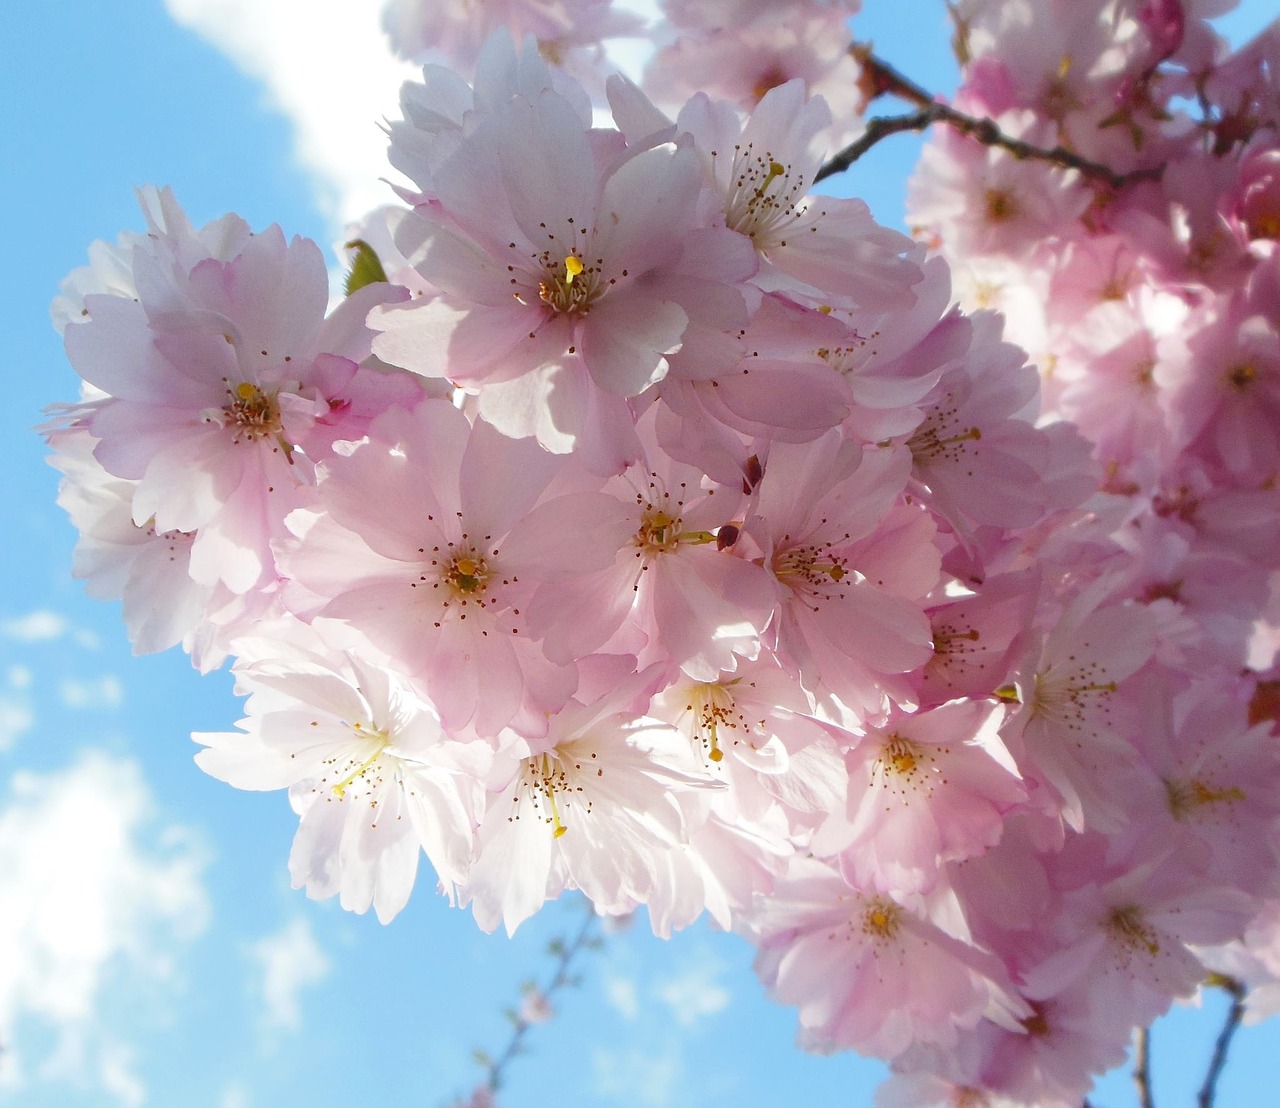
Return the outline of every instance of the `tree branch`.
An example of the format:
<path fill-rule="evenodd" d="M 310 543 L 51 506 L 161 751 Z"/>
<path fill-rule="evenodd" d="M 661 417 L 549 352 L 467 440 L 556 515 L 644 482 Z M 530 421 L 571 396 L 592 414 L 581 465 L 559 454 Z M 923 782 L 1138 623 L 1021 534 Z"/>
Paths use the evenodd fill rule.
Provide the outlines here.
<path fill-rule="evenodd" d="M 1141 1027 L 1136 1030 L 1135 1041 L 1135 1053 L 1133 1077 L 1137 1092 L 1140 1108 L 1154 1108 L 1154 1100 L 1151 1076 L 1151 1028 Z"/>
<path fill-rule="evenodd" d="M 1203 1083 L 1199 1091 L 1197 1102 L 1199 1108 L 1212 1108 L 1218 1080 L 1224 1068 L 1231 1041 L 1241 1024 L 1244 1014 L 1244 1003 L 1247 990 L 1239 980 L 1223 975 L 1213 974 L 1208 982 L 1221 988 L 1231 996 L 1232 1003 L 1226 1019 L 1216 1041 L 1214 1051 Z"/>
<path fill-rule="evenodd" d="M 577 982 L 569 974 L 570 965 L 581 951 L 599 946 L 599 940 L 594 934 L 598 919 L 593 903 L 584 897 L 585 913 L 581 926 L 572 940 L 567 943 L 558 939 L 551 943 L 549 950 L 555 960 L 554 973 L 545 987 L 539 990 L 543 999 L 547 1001 L 558 991 Z M 540 1021 L 531 1019 L 517 1011 L 511 1014 L 513 1028 L 511 1037 L 502 1053 L 494 1060 L 484 1059 L 483 1055 L 478 1055 L 487 1071 L 487 1088 L 496 1093 L 501 1085 L 505 1070 L 516 1056 L 522 1053 L 524 1040 L 530 1028 Z"/>
<path fill-rule="evenodd" d="M 1038 160 L 1076 170 L 1082 175 L 1117 190 L 1135 181 L 1159 179 L 1163 167 L 1136 170 L 1127 174 L 1119 174 L 1106 166 L 1083 157 L 1059 144 L 1051 148 L 1040 147 L 1005 134 L 991 118 L 971 116 L 935 99 L 923 88 L 871 53 L 868 47 L 855 44 L 852 50 L 869 74 L 863 85 L 869 101 L 884 95 L 894 95 L 917 106 L 920 110 L 909 115 L 869 118 L 864 134 L 825 163 L 814 176 L 814 183 L 847 169 L 877 143 L 890 135 L 910 131 L 922 131 L 934 123 L 942 123 L 986 145 L 1001 148 L 1020 160 Z"/>

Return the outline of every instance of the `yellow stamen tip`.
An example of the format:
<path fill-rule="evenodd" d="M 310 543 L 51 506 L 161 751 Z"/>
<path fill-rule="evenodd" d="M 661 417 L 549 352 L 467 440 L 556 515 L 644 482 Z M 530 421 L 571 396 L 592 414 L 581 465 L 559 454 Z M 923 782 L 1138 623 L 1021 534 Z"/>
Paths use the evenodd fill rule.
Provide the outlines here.
<path fill-rule="evenodd" d="M 718 748 L 712 748 L 708 755 L 711 761 L 716 762 L 720 762 L 724 756 L 723 751 Z"/>
<path fill-rule="evenodd" d="M 566 284 L 571 284 L 574 278 L 581 274 L 584 269 L 581 259 L 574 255 L 570 255 L 565 258 L 566 280 Z"/>
<path fill-rule="evenodd" d="M 236 386 L 235 392 L 238 398 L 243 401 L 251 401 L 261 394 L 255 385 L 247 382 L 243 382 Z"/>
<path fill-rule="evenodd" d="M 567 827 L 563 825 L 559 825 L 555 827 L 553 834 L 553 838 L 558 838 L 564 835 L 567 831 Z"/>

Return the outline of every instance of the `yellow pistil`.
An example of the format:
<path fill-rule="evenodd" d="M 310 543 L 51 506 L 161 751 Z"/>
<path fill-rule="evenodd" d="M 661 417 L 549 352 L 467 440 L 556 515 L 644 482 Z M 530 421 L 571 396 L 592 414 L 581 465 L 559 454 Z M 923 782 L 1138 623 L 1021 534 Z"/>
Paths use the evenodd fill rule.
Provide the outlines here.
<path fill-rule="evenodd" d="M 708 530 L 680 531 L 680 518 L 658 508 L 651 506 L 645 510 L 634 543 L 647 555 L 651 555 L 673 551 L 680 545 L 702 545 L 717 542 L 717 534 Z"/>
<path fill-rule="evenodd" d="M 1246 800 L 1245 792 L 1237 786 L 1214 788 L 1195 778 L 1187 781 L 1165 780 L 1166 792 L 1170 810 L 1175 819 L 1183 820 L 1214 805 L 1224 804 L 1229 805 Z"/>
<path fill-rule="evenodd" d="M 896 737 L 885 746 L 881 761 L 886 769 L 900 775 L 907 776 L 915 772 L 918 764 L 918 759 L 910 742 L 900 737 Z"/>
<path fill-rule="evenodd" d="M 294 447 L 284 438 L 278 404 L 275 398 L 251 382 L 242 382 L 226 390 L 231 401 L 221 410 L 225 413 L 222 419 L 224 425 L 233 429 L 235 442 L 245 439 L 253 441 L 268 437 L 274 437 L 290 464 Z"/>
<path fill-rule="evenodd" d="M 570 255 L 565 258 L 564 262 L 566 273 L 565 282 L 566 286 L 571 286 L 575 277 L 579 276 L 583 271 L 584 267 L 581 259 L 574 255 Z"/>
<path fill-rule="evenodd" d="M 340 781 L 332 786 L 332 790 L 339 800 L 344 799 L 345 792 L 356 779 L 364 775 L 367 770 L 376 762 L 390 742 L 389 738 L 385 734 L 364 732 L 357 723 L 355 728 L 362 736 L 374 740 L 377 744 L 372 754 L 349 773 Z"/>
<path fill-rule="evenodd" d="M 1123 945 L 1132 950 L 1142 950 L 1154 957 L 1160 953 L 1160 945 L 1156 933 L 1144 920 L 1140 909 L 1136 906 L 1131 905 L 1121 908 L 1117 908 L 1112 911 L 1106 921 L 1107 930 Z"/>
<path fill-rule="evenodd" d="M 862 917 L 862 932 L 875 939 L 892 939 L 896 934 L 900 924 L 901 908 L 896 904 L 879 896 L 870 902 Z"/>
<path fill-rule="evenodd" d="M 467 596 L 476 596 L 484 593 L 491 573 L 484 559 L 474 552 L 470 554 L 463 554 L 456 556 L 443 575 L 444 581 L 458 593 Z"/>

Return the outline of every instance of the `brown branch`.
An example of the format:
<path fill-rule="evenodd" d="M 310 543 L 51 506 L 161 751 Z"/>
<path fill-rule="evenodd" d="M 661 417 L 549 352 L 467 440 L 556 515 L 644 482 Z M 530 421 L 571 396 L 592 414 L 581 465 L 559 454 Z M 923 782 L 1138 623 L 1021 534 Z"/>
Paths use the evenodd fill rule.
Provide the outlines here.
<path fill-rule="evenodd" d="M 940 118 L 932 109 L 926 109 L 909 115 L 890 117 L 878 117 L 867 120 L 865 131 L 861 136 L 822 165 L 813 178 L 815 184 L 830 176 L 846 170 L 877 143 L 890 135 L 910 131 L 922 131 Z"/>
<path fill-rule="evenodd" d="M 905 116 L 869 118 L 864 134 L 827 161 L 815 174 L 814 183 L 847 169 L 877 143 L 890 135 L 910 131 L 922 131 L 934 123 L 942 123 L 986 145 L 1001 148 L 1020 160 L 1040 160 L 1078 171 L 1081 175 L 1103 183 L 1116 190 L 1136 181 L 1159 179 L 1163 167 L 1138 170 L 1122 175 L 1106 166 L 1083 157 L 1059 144 L 1051 148 L 1040 147 L 1005 134 L 991 118 L 971 116 L 935 99 L 928 92 L 887 63 L 871 54 L 869 48 L 854 44 L 853 51 L 870 75 L 864 82 L 864 93 L 870 101 L 882 95 L 894 95 L 921 109 Z"/>
<path fill-rule="evenodd" d="M 583 950 L 598 947 L 599 941 L 594 934 L 598 919 L 593 903 L 584 896 L 585 912 L 581 926 L 573 939 L 567 943 L 559 939 L 552 941 L 549 951 L 555 960 L 555 971 L 545 987 L 540 990 L 542 997 L 547 1001 L 559 990 L 578 983 L 569 973 L 570 965 Z M 531 1027 L 538 1021 L 527 1018 L 518 1012 L 510 1013 L 513 1028 L 511 1037 L 502 1053 L 494 1060 L 487 1059 L 481 1054 L 476 1055 L 487 1071 L 486 1084 L 489 1090 L 496 1093 L 500 1088 L 506 1068 L 524 1050 L 523 1042 Z"/>
<path fill-rule="evenodd" d="M 1141 1027 L 1136 1030 L 1133 1076 L 1139 1102 L 1141 1108 L 1154 1108 L 1154 1098 L 1151 1074 L 1151 1031 L 1149 1027 Z"/>
<path fill-rule="evenodd" d="M 1232 1003 L 1226 1019 L 1216 1041 L 1214 1051 L 1203 1083 L 1199 1091 L 1197 1101 L 1199 1108 L 1212 1108 L 1218 1080 L 1224 1068 L 1231 1040 L 1240 1026 L 1245 1012 L 1244 1002 L 1247 990 L 1239 980 L 1224 975 L 1212 974 L 1209 983 L 1221 988 L 1231 996 Z"/>

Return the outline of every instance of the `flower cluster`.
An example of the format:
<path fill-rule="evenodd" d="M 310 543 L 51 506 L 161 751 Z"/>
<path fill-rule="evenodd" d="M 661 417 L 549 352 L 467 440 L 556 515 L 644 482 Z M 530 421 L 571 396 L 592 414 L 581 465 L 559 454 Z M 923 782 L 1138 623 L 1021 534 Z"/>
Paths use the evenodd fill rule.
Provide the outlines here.
<path fill-rule="evenodd" d="M 620 76 L 603 85 L 613 125 L 599 125 L 588 89 L 548 61 L 627 28 L 600 3 L 510 3 L 526 45 L 480 34 L 458 5 L 390 5 L 388 20 L 458 52 L 474 79 L 428 64 L 389 130 L 403 205 L 373 213 L 355 233 L 362 277 L 330 312 L 320 250 L 229 216 L 196 230 L 166 190 L 142 193 L 147 232 L 99 246 L 54 306 L 84 392 L 47 430 L 79 540 L 75 568 L 96 595 L 120 598 L 136 650 L 183 645 L 203 669 L 231 658 L 247 712 L 238 732 L 197 735 L 201 768 L 240 788 L 287 791 L 300 822 L 289 863 L 295 886 L 389 921 L 406 903 L 424 852 L 438 888 L 487 929 L 513 929 L 566 889 L 579 889 L 609 917 L 645 906 L 659 935 L 707 915 L 757 944 L 759 972 L 777 1000 L 797 1006 L 806 1045 L 879 1054 L 900 1073 L 885 1093 L 915 1102 L 1069 1104 L 1122 1052 L 1129 1033 L 1196 988 L 1213 958 L 1246 957 L 1280 888 L 1280 768 L 1267 615 L 1277 561 L 1279 449 L 1267 397 L 1280 370 L 1280 178 L 1271 65 L 1262 47 L 1227 58 L 1189 3 L 1033 4 L 960 3 L 966 82 L 958 103 L 1035 142 L 1060 143 L 1115 169 L 1105 182 L 941 135 L 914 190 L 917 221 L 956 268 L 974 312 L 954 307 L 948 262 L 873 220 L 862 202 L 812 194 L 833 114 L 786 62 L 742 91 L 697 92 L 670 112 Z M 733 53 L 785 5 L 669 3 L 675 38 L 653 72 Z M 849 11 L 814 1 L 787 6 L 789 27 L 826 49 Z M 1054 419 L 1041 415 L 1040 376 L 989 307 L 998 301 L 1047 371 Z M 1200 121 L 1176 109 L 1190 94 L 1204 105 Z"/>

